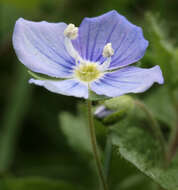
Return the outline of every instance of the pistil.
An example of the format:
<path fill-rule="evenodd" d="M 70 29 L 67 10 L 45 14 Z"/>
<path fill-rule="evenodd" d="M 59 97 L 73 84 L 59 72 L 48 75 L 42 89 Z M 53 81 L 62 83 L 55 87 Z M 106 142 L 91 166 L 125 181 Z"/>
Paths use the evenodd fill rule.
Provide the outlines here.
<path fill-rule="evenodd" d="M 92 62 L 88 62 L 86 61 L 85 63 L 81 64 L 77 67 L 76 68 L 74 73 L 76 78 L 77 78 L 81 81 L 86 82 L 88 83 L 93 81 L 101 77 L 102 76 L 102 72 L 99 72 L 101 71 L 97 68 L 99 68 L 97 63 Z"/>

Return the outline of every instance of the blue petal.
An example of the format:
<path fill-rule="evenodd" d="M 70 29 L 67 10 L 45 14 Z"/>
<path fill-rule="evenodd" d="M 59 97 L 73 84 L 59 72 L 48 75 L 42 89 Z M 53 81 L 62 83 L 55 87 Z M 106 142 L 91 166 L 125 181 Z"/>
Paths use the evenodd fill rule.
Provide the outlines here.
<path fill-rule="evenodd" d="M 100 95 L 105 95 L 111 97 L 121 96 L 121 95 L 129 93 L 136 93 L 143 92 L 152 86 L 154 82 L 156 82 L 162 85 L 164 81 L 160 67 L 158 66 L 153 67 L 149 69 L 144 69 L 136 67 L 130 66 L 129 66 L 122 69 L 112 72 L 105 74 L 103 78 L 99 80 L 92 83 L 91 85 L 91 89 L 95 92 Z"/>
<path fill-rule="evenodd" d="M 99 17 L 91 18 L 85 18 L 82 22 L 79 28 L 79 37 L 73 43 L 73 44 L 83 58 L 88 60 L 95 61 L 100 61 L 101 64 L 104 60 L 102 56 L 102 52 L 105 45 L 110 42 L 112 43 L 112 46 L 116 53 L 112 57 L 112 61 L 109 69 L 117 68 L 122 66 L 126 66 L 132 63 L 136 62 L 142 58 L 148 45 L 148 41 L 145 40 L 143 36 L 142 29 L 132 24 L 123 16 L 122 16 L 115 11 L 111 11 Z"/>
<path fill-rule="evenodd" d="M 69 96 L 82 97 L 86 99 L 88 98 L 88 87 L 82 83 L 74 79 L 68 79 L 59 81 L 45 80 L 40 80 L 30 79 L 29 83 L 33 83 L 37 85 L 45 87 L 45 88 L 54 93 L 61 94 Z"/>
<path fill-rule="evenodd" d="M 63 32 L 66 27 L 66 23 L 49 23 L 44 21 L 42 22 L 33 22 L 25 20 L 21 18 L 16 21 L 16 23 L 13 35 L 13 45 L 17 55 L 20 61 L 27 67 L 32 71 L 40 73 L 50 75 L 48 76 L 63 78 L 71 76 L 72 72 L 72 67 L 75 63 L 72 59 L 68 54 L 65 48 L 64 43 L 64 37 Z"/>

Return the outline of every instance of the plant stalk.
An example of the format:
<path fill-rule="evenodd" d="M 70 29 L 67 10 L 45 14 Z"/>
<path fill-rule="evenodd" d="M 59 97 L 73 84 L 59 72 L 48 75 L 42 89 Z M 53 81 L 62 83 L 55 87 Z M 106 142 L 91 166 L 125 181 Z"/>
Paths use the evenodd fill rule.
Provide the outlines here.
<path fill-rule="evenodd" d="M 159 140 L 161 147 L 165 160 L 166 162 L 167 160 L 167 156 L 165 140 L 159 125 L 155 119 L 151 111 L 147 108 L 145 104 L 138 100 L 137 101 L 136 99 L 135 104 L 138 106 L 144 111 L 148 118 L 151 124 L 153 132 L 154 132 L 157 139 Z"/>
<path fill-rule="evenodd" d="M 97 148 L 96 133 L 95 135 L 94 121 L 92 113 L 92 101 L 88 100 L 87 99 L 88 115 L 89 128 L 91 143 L 93 151 L 94 159 L 95 159 L 98 172 L 99 177 L 102 185 L 103 190 L 109 190 L 108 187 L 103 171 L 101 164 L 100 158 L 98 152 Z"/>
<path fill-rule="evenodd" d="M 167 152 L 168 158 L 168 162 L 170 163 L 172 159 L 175 155 L 177 151 L 178 145 L 178 106 L 176 103 L 176 114 L 177 116 L 175 126 L 171 133 L 169 142 L 168 147 L 168 154 Z"/>
<path fill-rule="evenodd" d="M 111 161 L 112 155 L 112 148 L 111 135 L 109 134 L 108 133 L 107 138 L 105 150 L 105 154 L 104 167 L 104 171 L 107 182 L 108 180 L 108 179 L 110 168 Z"/>

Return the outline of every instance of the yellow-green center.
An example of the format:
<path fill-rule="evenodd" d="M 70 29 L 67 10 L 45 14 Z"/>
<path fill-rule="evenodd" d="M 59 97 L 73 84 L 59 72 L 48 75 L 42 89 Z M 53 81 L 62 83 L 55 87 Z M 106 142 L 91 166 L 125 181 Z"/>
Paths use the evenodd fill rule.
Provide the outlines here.
<path fill-rule="evenodd" d="M 80 80 L 84 82 L 90 82 L 95 80 L 101 76 L 103 74 L 98 70 L 97 63 L 88 62 L 88 63 L 81 64 L 75 69 L 75 73 L 74 71 L 76 77 Z"/>

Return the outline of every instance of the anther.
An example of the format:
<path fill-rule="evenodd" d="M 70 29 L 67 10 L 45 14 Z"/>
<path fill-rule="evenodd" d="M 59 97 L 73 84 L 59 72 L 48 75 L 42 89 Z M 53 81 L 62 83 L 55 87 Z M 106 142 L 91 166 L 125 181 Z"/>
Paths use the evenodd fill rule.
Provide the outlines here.
<path fill-rule="evenodd" d="M 112 44 L 111 43 L 107 43 L 104 47 L 103 49 L 103 53 L 102 54 L 104 58 L 107 58 L 101 66 L 100 64 L 100 71 L 105 71 L 109 68 L 111 61 L 111 56 L 114 55 L 114 51 L 112 47 Z"/>
<path fill-rule="evenodd" d="M 113 51 L 112 44 L 110 43 L 108 43 L 104 46 L 103 51 L 103 55 L 102 53 L 103 57 L 107 58 L 111 57 L 114 53 L 114 49 Z"/>
<path fill-rule="evenodd" d="M 69 24 L 64 31 L 64 36 L 65 36 L 72 40 L 76 39 L 78 35 L 78 27 L 74 27 L 76 26 L 73 24 Z"/>

